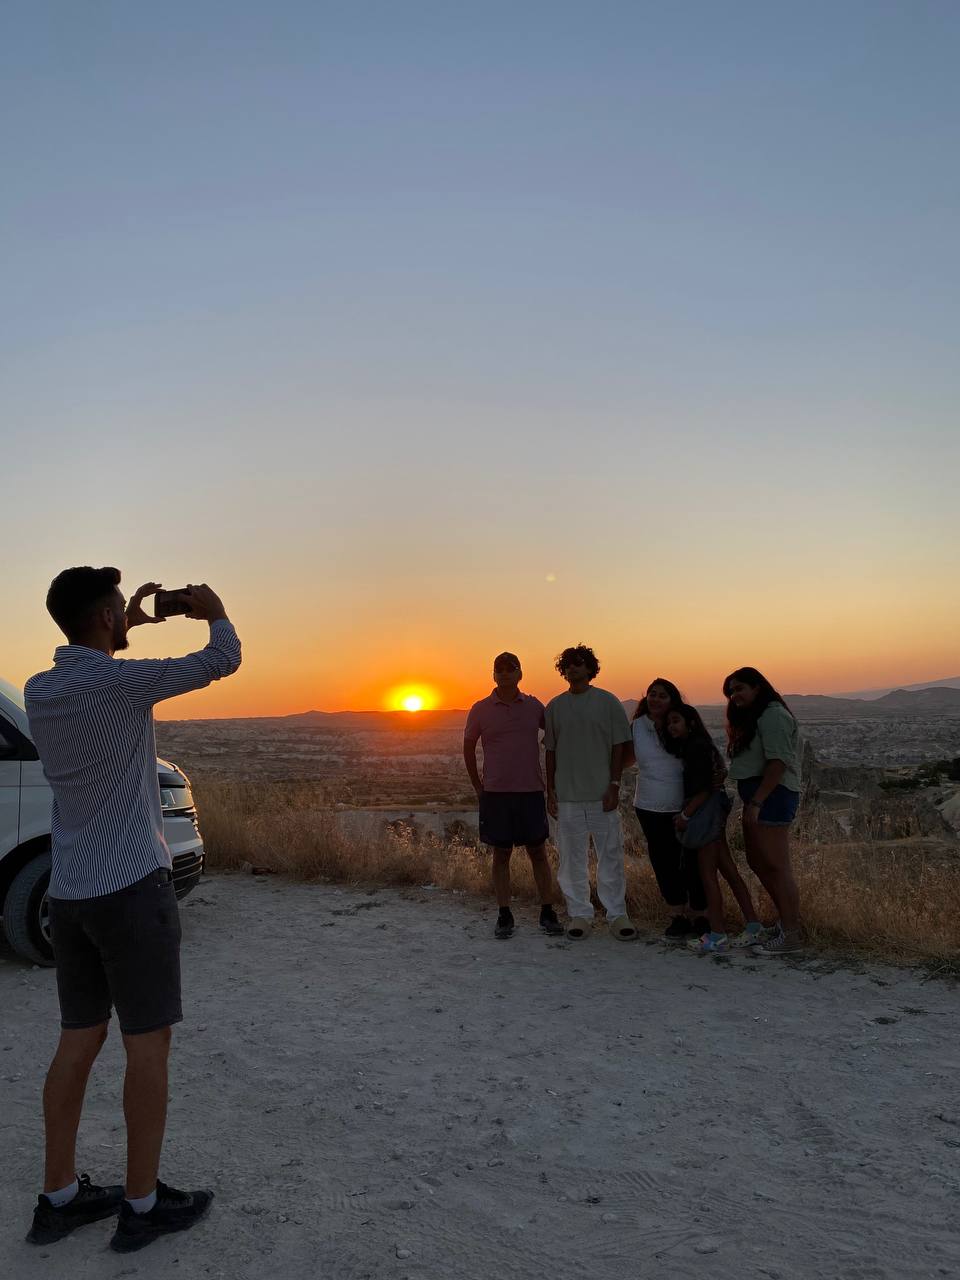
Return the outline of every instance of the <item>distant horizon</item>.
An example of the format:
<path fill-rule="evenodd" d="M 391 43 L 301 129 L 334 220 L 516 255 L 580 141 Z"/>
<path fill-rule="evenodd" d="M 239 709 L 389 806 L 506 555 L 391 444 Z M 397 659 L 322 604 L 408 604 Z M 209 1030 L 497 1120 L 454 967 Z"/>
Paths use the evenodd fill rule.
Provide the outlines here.
<path fill-rule="evenodd" d="M 184 716 L 156 716 L 159 722 L 180 720 L 203 721 L 250 719 L 286 719 L 314 714 L 327 716 L 372 715 L 406 716 L 412 719 L 433 714 L 467 713 L 470 705 L 433 706 L 414 711 L 398 707 L 354 707 L 329 710 L 317 707 L 309 707 L 302 710 L 248 715 L 205 716 L 198 715 Z M 892 692 L 918 692 L 925 689 L 948 688 L 960 688 L 960 675 L 925 681 L 889 685 L 875 689 L 840 692 L 829 692 L 819 689 L 813 691 L 781 690 L 783 698 L 822 697 L 839 700 L 868 701 L 881 698 Z M 713 701 L 694 698 L 690 702 L 701 707 L 723 707 L 723 700 Z M 625 698 L 617 694 L 622 702 L 637 701 L 637 695 L 633 694 Z M 540 697 L 545 702 L 557 694 Z M 533 692 L 520 686 L 524 692 Z M 159 704 L 162 708 L 168 704 Z"/>

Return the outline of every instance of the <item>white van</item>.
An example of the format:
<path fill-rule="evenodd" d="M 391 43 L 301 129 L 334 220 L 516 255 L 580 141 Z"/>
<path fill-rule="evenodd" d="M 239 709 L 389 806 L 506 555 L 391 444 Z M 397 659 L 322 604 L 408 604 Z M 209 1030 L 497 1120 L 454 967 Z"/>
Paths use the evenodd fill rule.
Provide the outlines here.
<path fill-rule="evenodd" d="M 31 739 L 22 694 L 13 686 L 0 678 L 0 908 L 5 936 L 15 951 L 37 965 L 53 965 L 47 896 L 51 865 L 50 847 L 52 792 L 43 775 L 36 747 Z M 204 867 L 204 852 L 189 780 L 174 764 L 158 759 L 157 764 L 163 814 L 164 836 L 173 860 L 173 882 L 178 899 L 183 897 L 197 884 Z"/>

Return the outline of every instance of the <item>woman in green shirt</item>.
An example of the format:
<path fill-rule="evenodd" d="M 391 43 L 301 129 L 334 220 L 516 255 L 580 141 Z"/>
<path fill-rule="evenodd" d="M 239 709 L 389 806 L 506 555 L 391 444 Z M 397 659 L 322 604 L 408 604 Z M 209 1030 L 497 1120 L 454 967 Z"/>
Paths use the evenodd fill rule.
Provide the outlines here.
<path fill-rule="evenodd" d="M 781 696 L 757 669 L 744 666 L 727 677 L 722 687 L 727 703 L 728 751 L 731 759 L 730 778 L 736 782 L 743 805 L 743 831 L 747 861 L 778 909 L 779 919 L 776 931 L 761 944 L 762 955 L 781 956 L 801 949 L 799 894 L 790 861 L 789 828 L 797 813 L 801 789 L 800 772 L 801 745 L 797 723 Z"/>

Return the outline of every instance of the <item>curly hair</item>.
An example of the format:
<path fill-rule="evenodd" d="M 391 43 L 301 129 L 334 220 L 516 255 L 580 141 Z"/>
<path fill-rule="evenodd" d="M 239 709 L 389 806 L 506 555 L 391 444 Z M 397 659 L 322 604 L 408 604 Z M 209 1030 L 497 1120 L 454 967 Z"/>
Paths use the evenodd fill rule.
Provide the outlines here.
<path fill-rule="evenodd" d="M 600 664 L 593 650 L 580 642 L 578 645 L 565 648 L 558 656 L 555 662 L 555 667 L 559 674 L 563 675 L 566 667 L 573 664 L 581 664 L 586 666 L 590 672 L 590 680 L 595 679 L 600 670 Z"/>
<path fill-rule="evenodd" d="M 678 687 L 672 682 L 664 678 L 658 677 L 650 682 L 643 697 L 639 700 L 632 719 L 635 720 L 648 714 L 647 697 L 654 686 L 660 686 L 666 690 L 670 699 L 670 704 L 668 710 L 679 710 L 684 704 L 684 698 Z"/>
<path fill-rule="evenodd" d="M 65 569 L 53 580 L 47 593 L 46 604 L 49 613 L 68 639 L 83 635 L 96 609 L 110 603 L 122 577 L 118 569 L 110 567 L 96 569 L 88 566 Z"/>
<path fill-rule="evenodd" d="M 725 678 L 722 689 L 724 695 L 728 700 L 726 714 L 728 741 L 728 756 L 733 757 L 741 754 L 749 748 L 757 733 L 758 720 L 771 703 L 779 703 L 792 715 L 784 699 L 766 678 L 754 667 L 741 667 Z M 730 687 L 734 681 L 748 685 L 758 691 L 749 707 L 739 707 L 730 702 Z"/>

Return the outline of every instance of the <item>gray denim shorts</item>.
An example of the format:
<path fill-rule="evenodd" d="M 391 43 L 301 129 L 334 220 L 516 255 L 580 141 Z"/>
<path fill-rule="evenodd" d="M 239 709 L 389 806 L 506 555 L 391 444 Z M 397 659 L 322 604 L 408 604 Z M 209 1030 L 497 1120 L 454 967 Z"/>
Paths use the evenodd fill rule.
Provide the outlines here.
<path fill-rule="evenodd" d="M 679 835 L 679 842 L 684 849 L 696 850 L 720 840 L 725 832 L 728 818 L 732 807 L 732 802 L 725 790 L 717 790 L 711 794 L 695 813 L 684 830 Z"/>
<path fill-rule="evenodd" d="M 83 900 L 50 899 L 50 920 L 62 1024 L 63 1029 L 85 1029 L 108 1021 L 114 1006 L 123 1034 L 144 1034 L 182 1021 L 180 966 L 181 927 L 178 906 L 169 871 L 158 870 L 116 893 Z"/>

